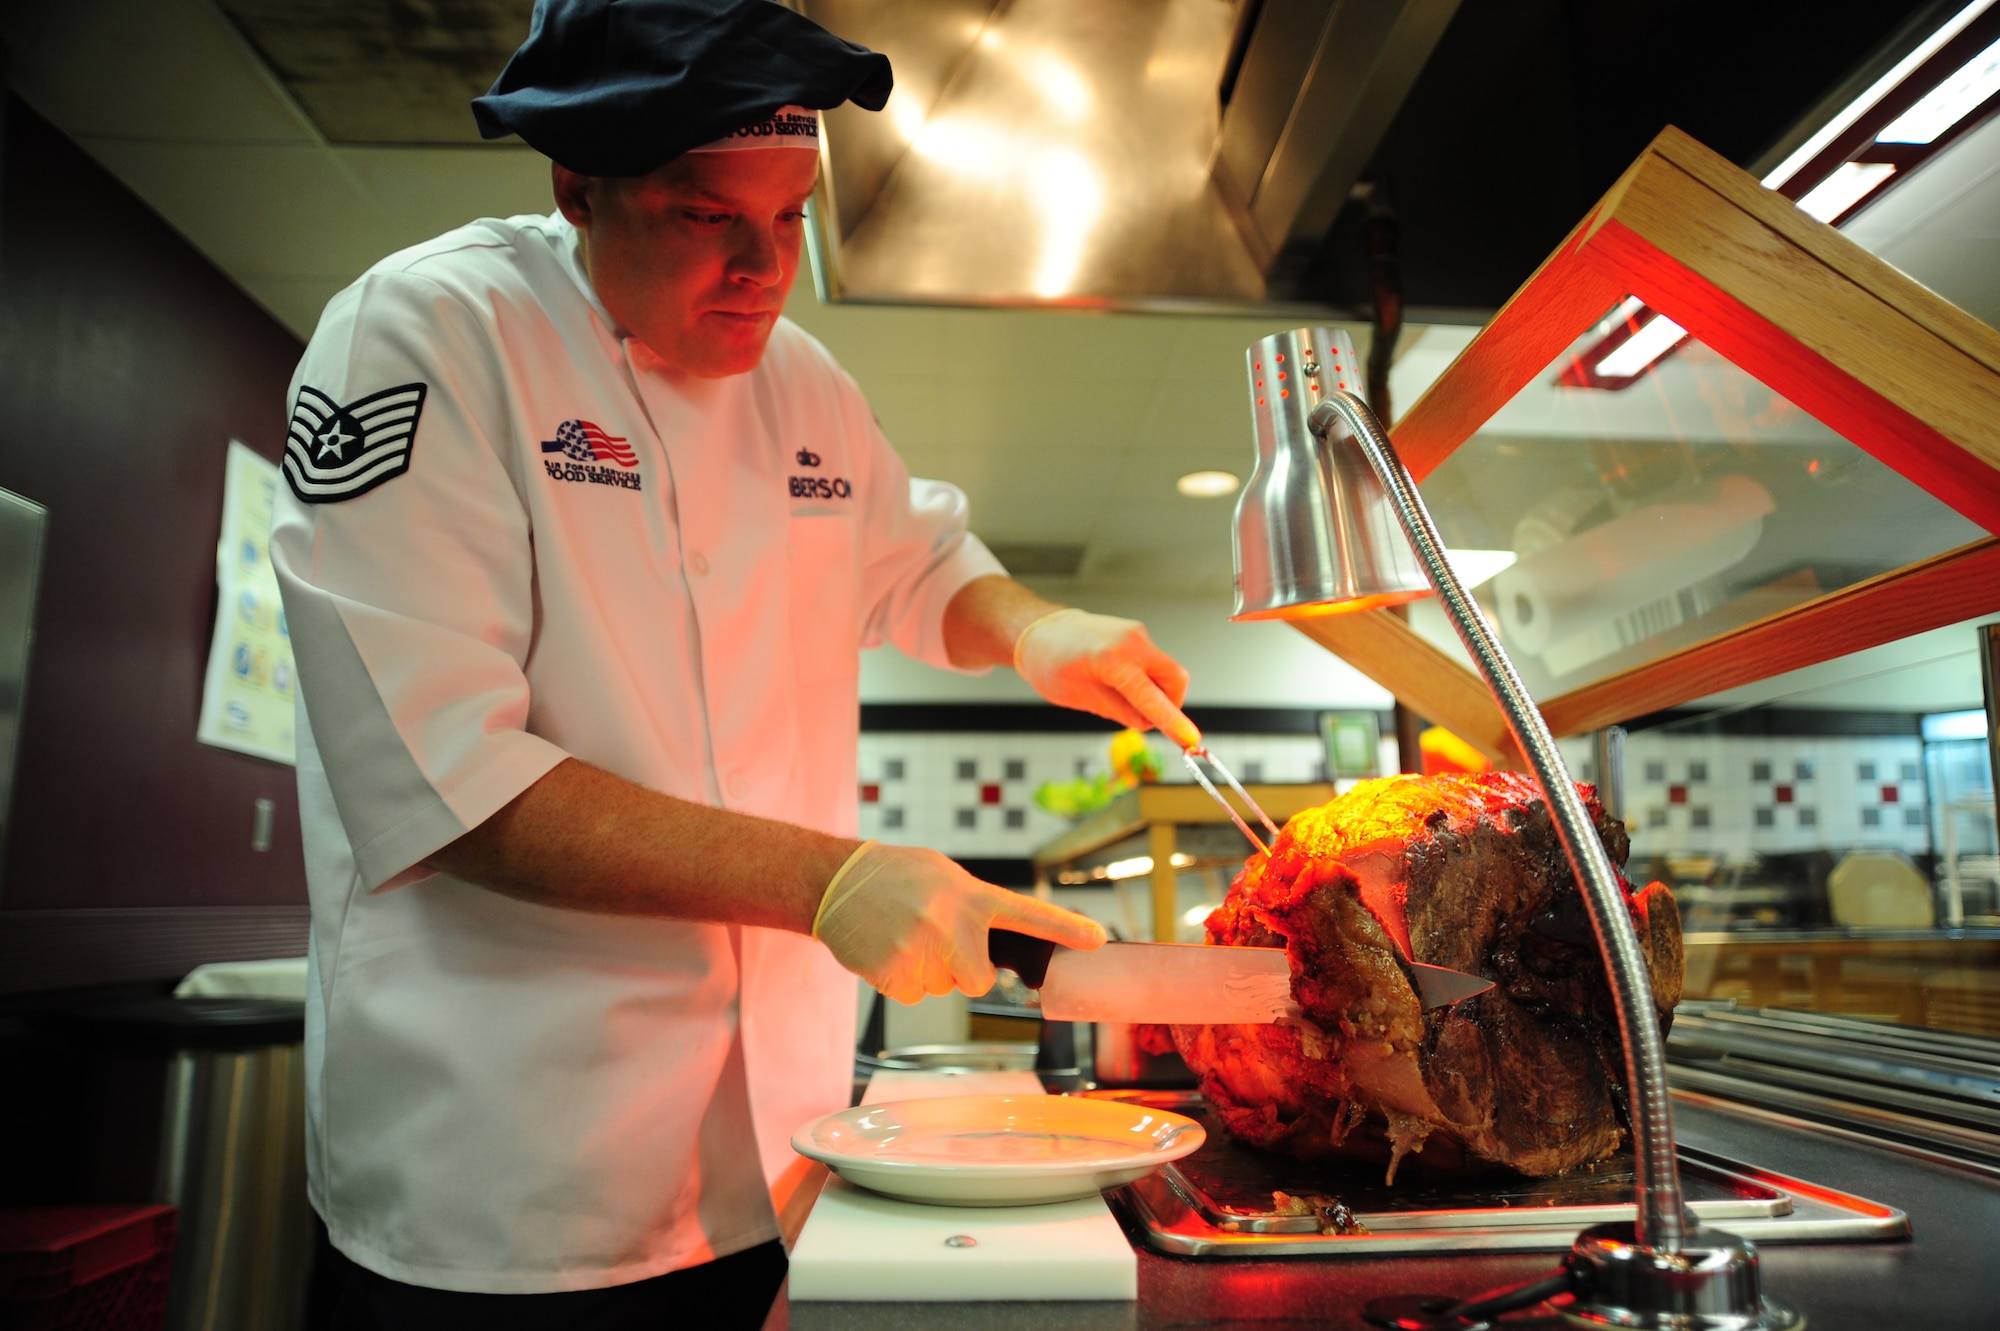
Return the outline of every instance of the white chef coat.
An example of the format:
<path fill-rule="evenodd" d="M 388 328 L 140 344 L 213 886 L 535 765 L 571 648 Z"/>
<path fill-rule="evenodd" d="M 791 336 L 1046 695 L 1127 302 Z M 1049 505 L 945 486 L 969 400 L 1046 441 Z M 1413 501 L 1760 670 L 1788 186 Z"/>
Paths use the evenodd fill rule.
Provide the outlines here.
<path fill-rule="evenodd" d="M 416 867 L 571 755 L 668 795 L 852 835 L 857 825 L 858 650 L 884 641 L 941 666 L 944 606 L 971 578 L 1003 570 L 967 529 L 964 496 L 948 484 L 910 479 L 856 387 L 814 338 L 781 320 L 757 370 L 717 381 L 680 376 L 620 331 L 590 290 L 568 222 L 534 216 L 477 222 L 381 262 L 329 304 L 299 368 L 287 470 L 319 503 L 281 486 L 271 542 L 300 673 L 299 784 L 313 922 L 306 1045 L 310 1192 L 336 1247 L 364 1266 L 405 1283 L 478 1292 L 546 1292 L 622 1284 L 741 1250 L 778 1235 L 766 1183 L 790 1164 L 789 1133 L 850 1097 L 855 981 L 811 938 L 758 928 L 593 915 L 531 905 Z"/>

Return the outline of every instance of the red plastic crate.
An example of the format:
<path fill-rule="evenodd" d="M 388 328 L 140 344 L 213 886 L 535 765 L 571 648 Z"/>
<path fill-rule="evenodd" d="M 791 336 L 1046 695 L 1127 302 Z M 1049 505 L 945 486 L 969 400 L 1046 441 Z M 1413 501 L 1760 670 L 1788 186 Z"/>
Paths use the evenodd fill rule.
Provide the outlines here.
<path fill-rule="evenodd" d="M 172 1260 L 175 1209 L 164 1205 L 100 1205 L 38 1208 L 0 1211 L 0 1331 L 156 1331 L 164 1325 Z"/>

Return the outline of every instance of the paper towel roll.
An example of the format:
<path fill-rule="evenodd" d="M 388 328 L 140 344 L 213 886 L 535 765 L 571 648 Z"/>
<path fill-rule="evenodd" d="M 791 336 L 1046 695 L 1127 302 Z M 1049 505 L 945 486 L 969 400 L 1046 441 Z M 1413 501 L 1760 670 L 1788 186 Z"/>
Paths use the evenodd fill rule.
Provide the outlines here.
<path fill-rule="evenodd" d="M 1776 507 L 1767 489 L 1752 478 L 1734 474 L 1641 506 L 1520 561 L 1493 581 L 1502 629 L 1512 646 L 1537 654 L 1553 643 L 1568 640 L 1640 605 L 1658 600 L 1725 571 L 1745 558 L 1761 538 L 1761 519 Z"/>

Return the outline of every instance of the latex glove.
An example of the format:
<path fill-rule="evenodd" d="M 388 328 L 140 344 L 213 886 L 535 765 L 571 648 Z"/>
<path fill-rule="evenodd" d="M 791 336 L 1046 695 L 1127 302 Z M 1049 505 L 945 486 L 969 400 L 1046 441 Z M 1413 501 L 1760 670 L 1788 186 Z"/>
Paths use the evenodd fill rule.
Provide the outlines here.
<path fill-rule="evenodd" d="M 1020 635 L 1015 648 L 1016 671 L 1044 698 L 1056 704 L 1097 714 L 1139 731 L 1155 727 L 1183 749 L 1200 746 L 1200 732 L 1180 709 L 1190 681 L 1186 670 L 1155 646 L 1142 623 L 1066 607 L 1035 620 Z"/>
<path fill-rule="evenodd" d="M 996 977 L 987 952 L 989 928 L 1002 927 L 1088 951 L 1104 944 L 1107 934 L 1097 922 L 1039 899 L 984 883 L 935 850 L 864 842 L 825 889 L 812 930 L 842 965 L 897 1001 L 912 1005 L 927 994 L 942 995 L 956 988 L 976 997 L 989 991 Z"/>

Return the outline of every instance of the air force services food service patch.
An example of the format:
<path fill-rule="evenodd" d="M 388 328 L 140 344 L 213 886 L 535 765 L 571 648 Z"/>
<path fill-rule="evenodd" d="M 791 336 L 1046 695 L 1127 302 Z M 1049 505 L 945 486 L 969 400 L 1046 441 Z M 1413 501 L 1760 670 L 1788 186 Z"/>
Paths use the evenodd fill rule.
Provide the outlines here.
<path fill-rule="evenodd" d="M 580 419 L 571 419 L 560 423 L 554 439 L 541 441 L 542 454 L 557 454 L 567 462 L 545 456 L 542 460 L 545 471 L 552 480 L 607 485 L 634 490 L 642 489 L 642 478 L 637 470 L 639 459 L 625 437 L 611 436 L 595 423 Z"/>
<path fill-rule="evenodd" d="M 428 388 L 424 383 L 410 383 L 371 394 L 344 406 L 314 387 L 302 385 L 291 417 L 282 468 L 295 495 L 304 503 L 330 503 L 354 498 L 405 472 L 409 466 L 417 423 Z"/>

